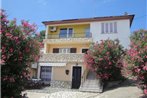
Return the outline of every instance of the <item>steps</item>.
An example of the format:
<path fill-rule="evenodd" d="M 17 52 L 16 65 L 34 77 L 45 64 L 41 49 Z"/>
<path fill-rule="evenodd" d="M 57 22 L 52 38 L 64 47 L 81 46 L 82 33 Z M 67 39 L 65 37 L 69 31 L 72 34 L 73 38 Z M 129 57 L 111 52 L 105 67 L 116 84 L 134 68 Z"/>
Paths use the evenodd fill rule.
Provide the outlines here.
<path fill-rule="evenodd" d="M 83 84 L 82 83 L 79 89 L 81 91 L 92 92 L 96 92 L 101 93 L 103 90 L 103 85 L 100 80 L 101 79 L 96 79 L 96 75 L 92 72 L 89 72 L 86 79 Z"/>

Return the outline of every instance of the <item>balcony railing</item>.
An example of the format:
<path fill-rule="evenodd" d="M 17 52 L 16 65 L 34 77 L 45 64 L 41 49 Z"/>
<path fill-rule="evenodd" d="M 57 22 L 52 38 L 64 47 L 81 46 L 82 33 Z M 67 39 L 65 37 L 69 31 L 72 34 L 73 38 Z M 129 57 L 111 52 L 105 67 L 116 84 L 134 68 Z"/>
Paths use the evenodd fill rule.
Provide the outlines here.
<path fill-rule="evenodd" d="M 84 54 L 80 53 L 66 53 L 68 54 L 64 53 L 63 54 L 61 53 L 46 53 L 48 54 L 43 54 L 40 59 L 39 61 L 42 62 L 83 62 L 83 60 Z"/>
<path fill-rule="evenodd" d="M 48 35 L 48 39 L 54 39 L 67 38 L 91 38 L 92 36 L 92 34 L 90 32 L 86 33 L 82 32 L 84 33 L 79 33 L 65 34 L 50 34 Z"/>

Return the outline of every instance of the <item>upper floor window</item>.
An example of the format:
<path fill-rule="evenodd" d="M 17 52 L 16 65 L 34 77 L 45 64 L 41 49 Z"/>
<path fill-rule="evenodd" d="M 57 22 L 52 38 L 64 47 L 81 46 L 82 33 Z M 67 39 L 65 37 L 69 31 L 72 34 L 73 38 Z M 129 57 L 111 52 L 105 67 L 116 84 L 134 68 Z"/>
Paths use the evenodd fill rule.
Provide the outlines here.
<path fill-rule="evenodd" d="M 108 23 L 101 23 L 101 33 L 104 34 L 113 33 L 117 33 L 117 22 L 108 22 L 110 23 L 106 22 Z"/>
<path fill-rule="evenodd" d="M 63 28 L 61 29 L 60 30 L 60 35 L 59 33 L 60 38 L 67 38 L 72 37 L 73 32 L 73 28 Z"/>

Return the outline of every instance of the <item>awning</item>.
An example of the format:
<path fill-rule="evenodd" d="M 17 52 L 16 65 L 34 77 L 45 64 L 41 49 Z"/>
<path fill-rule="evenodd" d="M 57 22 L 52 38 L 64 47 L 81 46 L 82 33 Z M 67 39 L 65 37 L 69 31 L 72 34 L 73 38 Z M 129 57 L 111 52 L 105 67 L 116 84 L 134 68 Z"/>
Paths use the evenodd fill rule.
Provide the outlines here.
<path fill-rule="evenodd" d="M 66 63 L 39 63 L 39 66 L 66 66 Z"/>

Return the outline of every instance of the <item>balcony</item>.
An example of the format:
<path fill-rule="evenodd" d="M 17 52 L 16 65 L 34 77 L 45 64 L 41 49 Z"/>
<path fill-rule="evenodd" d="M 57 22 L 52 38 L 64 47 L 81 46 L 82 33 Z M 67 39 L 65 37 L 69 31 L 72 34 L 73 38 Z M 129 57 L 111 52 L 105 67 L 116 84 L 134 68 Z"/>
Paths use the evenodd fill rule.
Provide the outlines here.
<path fill-rule="evenodd" d="M 91 43 L 92 41 L 92 34 L 90 33 L 76 33 L 72 34 L 49 34 L 47 38 L 49 39 L 44 39 L 44 43 L 54 44 L 57 43 Z"/>
<path fill-rule="evenodd" d="M 73 33 L 69 34 L 71 33 L 67 34 L 66 33 L 64 34 L 50 34 L 48 35 L 48 39 L 56 39 L 69 38 L 91 38 L 92 36 L 90 32 L 86 33 L 82 32 L 84 33 Z"/>
<path fill-rule="evenodd" d="M 83 62 L 83 60 L 84 54 L 80 53 L 81 54 L 75 53 L 69 53 L 65 54 L 59 53 L 46 53 L 48 54 L 43 54 L 40 59 L 39 61 L 42 62 L 54 62 L 52 63 L 57 62 L 55 63 L 60 62 Z"/>

